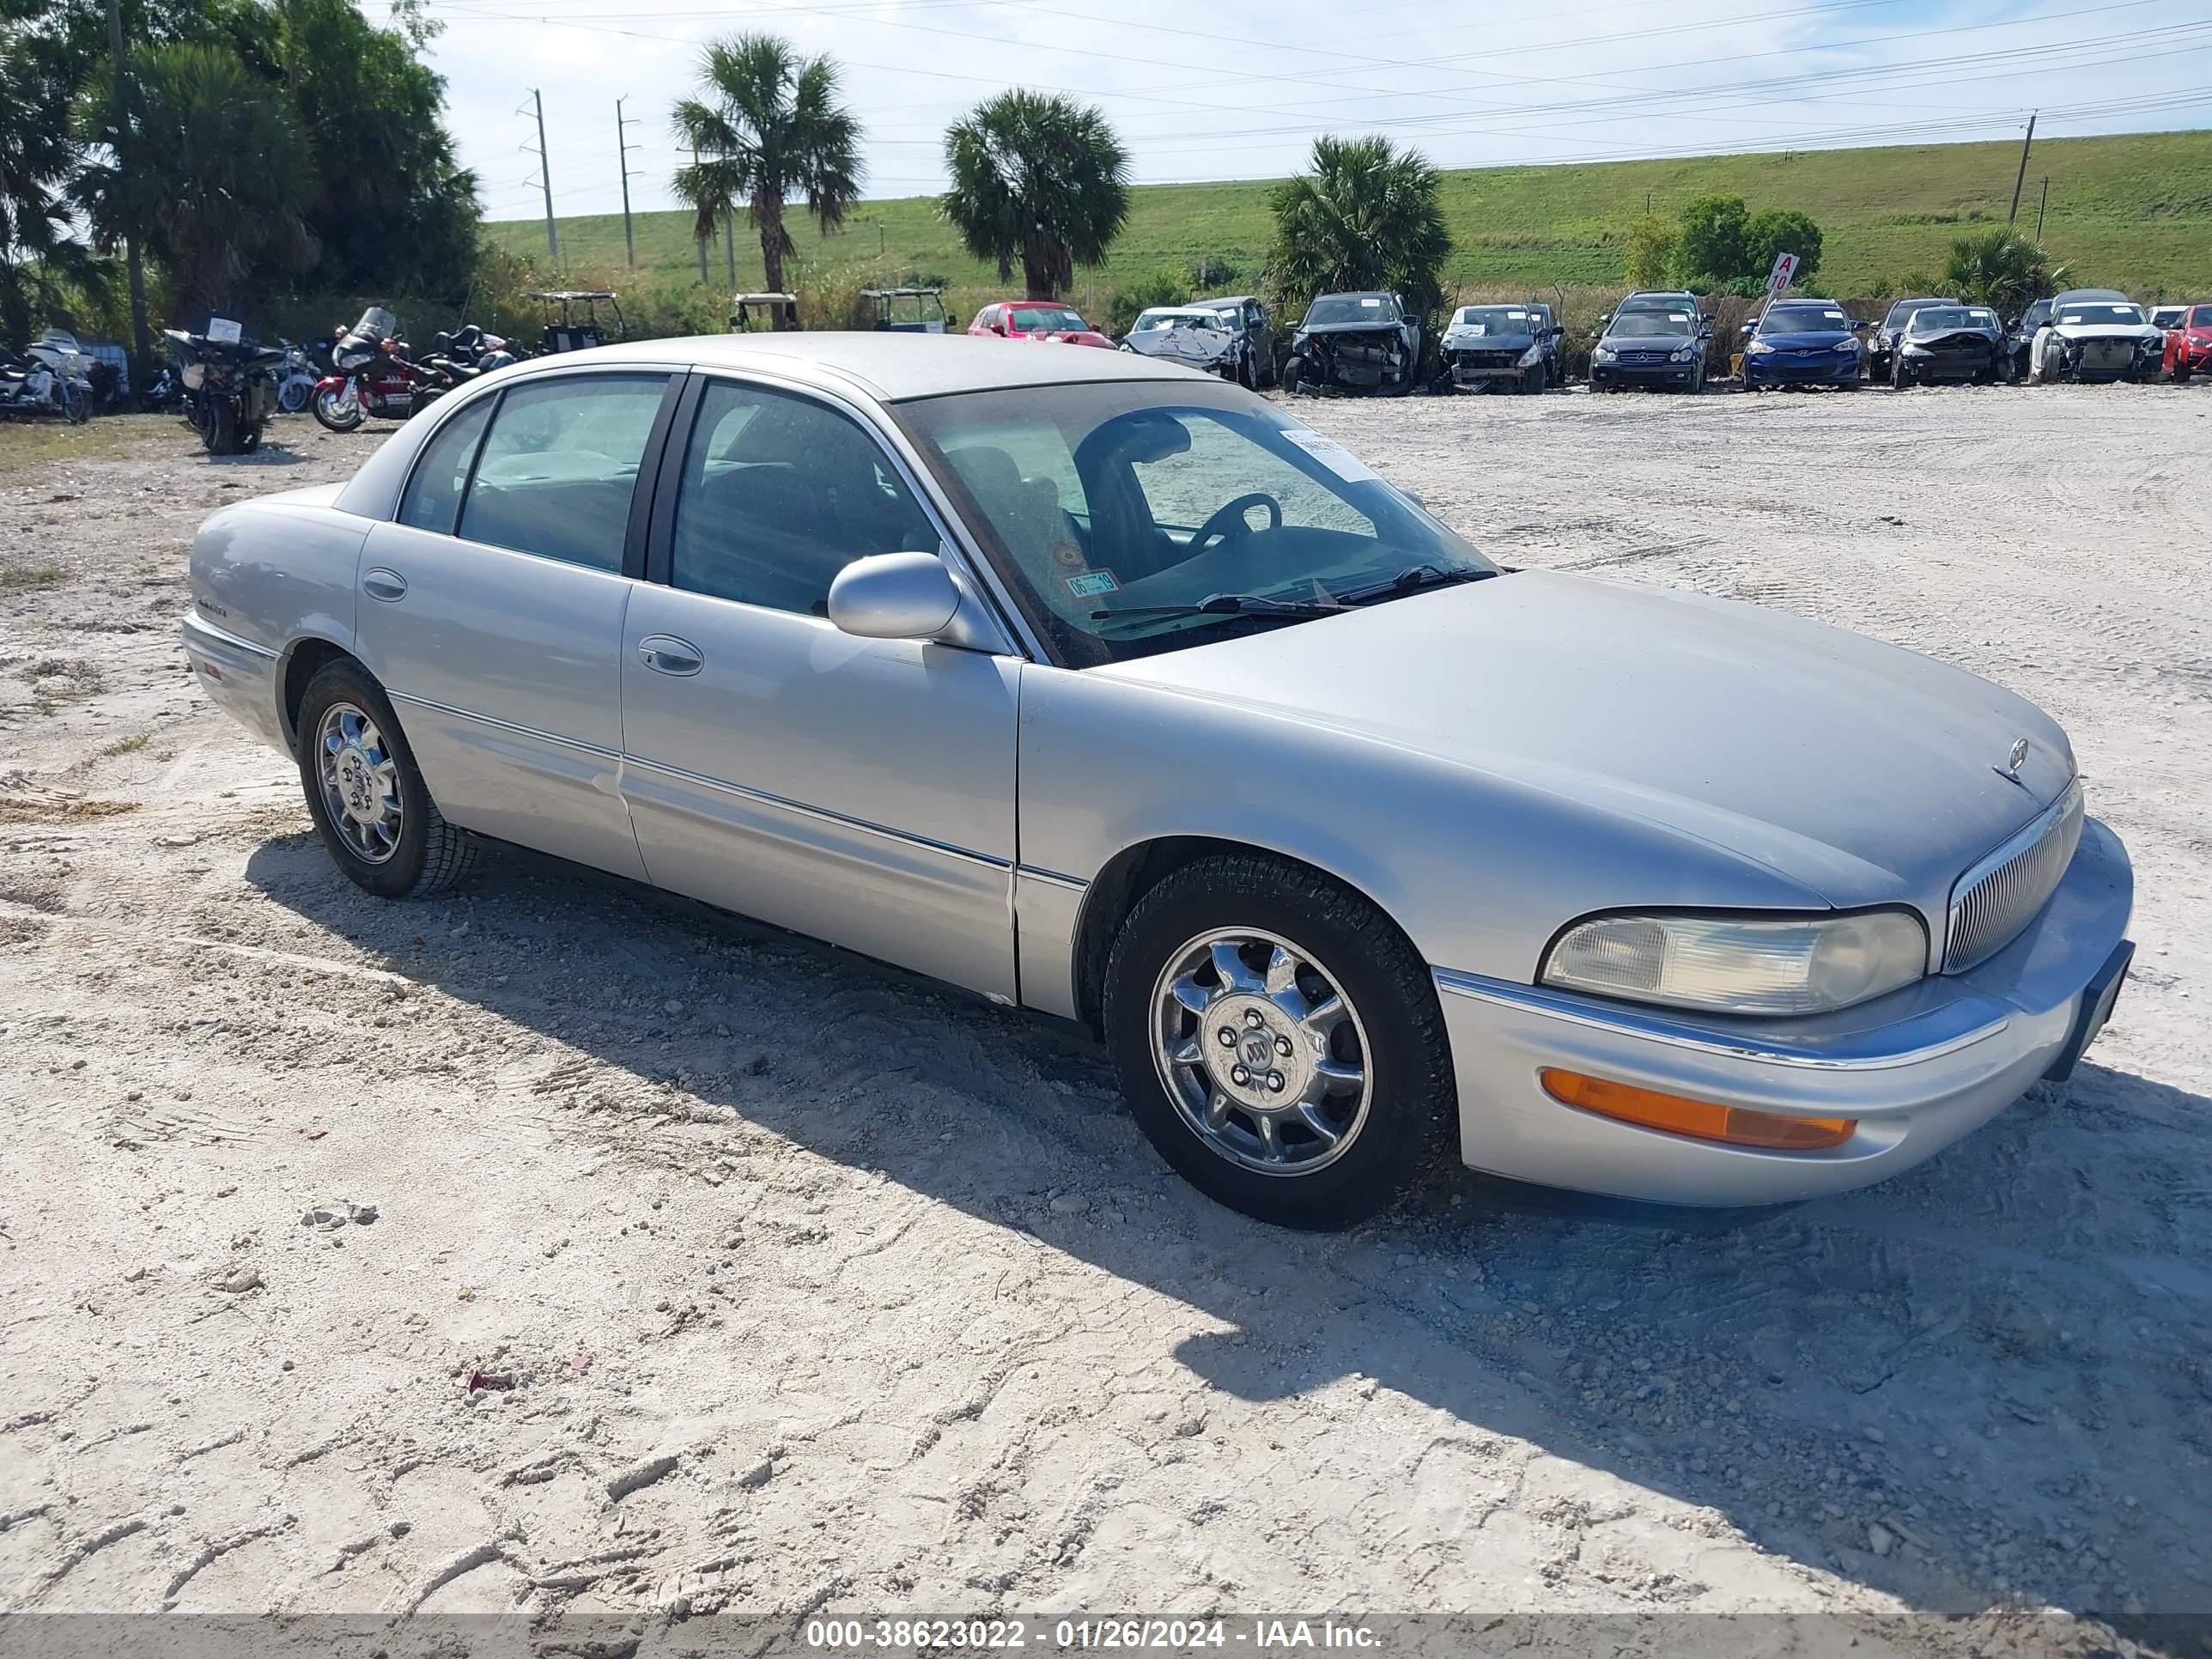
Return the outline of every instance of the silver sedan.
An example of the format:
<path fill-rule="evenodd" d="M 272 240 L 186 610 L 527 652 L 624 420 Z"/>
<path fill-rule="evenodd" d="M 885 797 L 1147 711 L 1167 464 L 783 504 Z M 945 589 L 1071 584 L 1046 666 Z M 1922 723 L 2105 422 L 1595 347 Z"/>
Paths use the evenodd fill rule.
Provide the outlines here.
<path fill-rule="evenodd" d="M 1752 1205 L 1836 1192 L 1913 1166 L 2073 1063 L 2106 1017 L 2128 963 L 2131 870 L 2118 839 L 2088 816 L 2065 734 L 2032 704 L 1943 664 L 1788 616 L 1699 596 L 1494 565 L 1336 442 L 1233 385 L 1139 357 L 916 335 L 775 334 L 607 347 L 502 370 L 402 428 L 346 483 L 242 502 L 210 518 L 195 542 L 185 640 L 204 691 L 297 763 L 311 814 L 339 871 L 372 893 L 406 899 L 453 883 L 486 840 L 518 842 L 732 908 L 1100 1032 L 1138 1121 L 1169 1163 L 1221 1202 L 1291 1226 L 1344 1225 L 1390 1200 L 1450 1139 L 1474 1168 L 1556 1186 L 1680 1205 Z"/>

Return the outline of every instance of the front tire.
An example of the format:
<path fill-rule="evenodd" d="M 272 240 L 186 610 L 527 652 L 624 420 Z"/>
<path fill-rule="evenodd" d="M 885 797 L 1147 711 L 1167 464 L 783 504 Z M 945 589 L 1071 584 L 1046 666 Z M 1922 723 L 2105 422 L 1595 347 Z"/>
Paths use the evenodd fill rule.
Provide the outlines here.
<path fill-rule="evenodd" d="M 1106 967 L 1103 1022 L 1107 1044 L 1133 1117 L 1163 1157 L 1192 1184 L 1220 1203 L 1273 1224 L 1316 1231 L 1346 1227 L 1385 1208 L 1434 1161 L 1455 1102 L 1451 1062 L 1431 975 L 1407 939 L 1365 899 L 1315 871 L 1268 857 L 1231 855 L 1203 860 L 1173 872 L 1143 896 L 1116 936 Z"/>
<path fill-rule="evenodd" d="M 297 722 L 297 759 L 308 809 L 327 852 L 341 871 L 363 890 L 386 898 L 415 898 L 436 894 L 469 873 L 481 845 L 474 836 L 446 823 L 429 794 L 387 699 L 368 672 L 351 659 L 339 659 L 317 672 L 305 691 Z"/>
<path fill-rule="evenodd" d="M 310 405 L 315 419 L 328 430 L 337 433 L 347 433 L 358 429 L 365 418 L 365 410 L 357 396 L 348 397 L 350 387 L 337 390 L 318 390 Z"/>

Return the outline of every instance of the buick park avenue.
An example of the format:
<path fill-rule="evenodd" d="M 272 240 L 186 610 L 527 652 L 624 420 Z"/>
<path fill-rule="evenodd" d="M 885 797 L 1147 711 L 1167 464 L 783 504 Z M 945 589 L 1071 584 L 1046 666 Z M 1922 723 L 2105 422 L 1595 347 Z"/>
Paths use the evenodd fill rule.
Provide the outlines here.
<path fill-rule="evenodd" d="M 2106 1017 L 2129 961 L 2130 862 L 2087 805 L 2066 734 L 2035 706 L 1954 667 L 1794 617 L 1694 594 L 1494 564 L 1337 442 L 1222 379 L 1126 353 L 1012 350 L 1000 342 L 922 335 L 775 333 L 605 347 L 503 368 L 404 425 L 346 482 L 226 507 L 197 536 L 184 639 L 203 691 L 297 764 L 308 808 L 337 871 L 374 894 L 405 900 L 453 882 L 485 842 L 514 842 L 799 931 L 1013 1006 L 1086 1022 L 1103 1036 L 1136 1121 L 1170 1165 L 1224 1204 L 1291 1226 L 1341 1226 L 1385 1205 L 1449 1145 L 1473 1168 L 1537 1183 L 1678 1205 L 1753 1205 L 1832 1194 L 1912 1167 L 2073 1065 Z"/>

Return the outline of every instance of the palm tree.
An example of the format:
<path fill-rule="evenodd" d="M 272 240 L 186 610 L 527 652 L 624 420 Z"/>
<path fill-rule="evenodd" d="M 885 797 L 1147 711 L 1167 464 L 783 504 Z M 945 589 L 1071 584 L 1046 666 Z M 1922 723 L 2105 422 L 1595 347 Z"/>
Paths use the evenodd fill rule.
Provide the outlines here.
<path fill-rule="evenodd" d="M 68 128 L 70 84 L 31 52 L 24 34 L 13 31 L 0 45 L 0 108 L 10 111 L 12 118 L 0 121 L 0 339 L 19 346 L 29 337 L 36 316 L 66 308 L 70 285 L 81 289 L 104 288 L 104 273 L 73 234 L 64 189 L 78 157 Z"/>
<path fill-rule="evenodd" d="M 2062 289 L 2070 274 L 2063 265 L 2052 266 L 2041 247 L 2007 228 L 1960 239 L 1953 243 L 1943 272 L 1942 288 L 1965 299 L 1988 305 L 2007 316 L 2016 314 L 2031 302 Z"/>
<path fill-rule="evenodd" d="M 1427 309 L 1441 301 L 1439 270 L 1452 246 L 1439 204 L 1439 174 L 1417 150 L 1396 151 L 1388 139 L 1378 137 L 1352 139 L 1322 137 L 1313 143 L 1311 174 L 1285 181 L 1271 192 L 1269 204 L 1277 225 L 1270 269 L 1275 285 L 1290 301 L 1300 302 L 1320 292 L 1388 289 L 1405 295 L 1416 309 Z"/>
<path fill-rule="evenodd" d="M 860 188 L 859 121 L 837 99 L 838 70 L 828 56 L 800 60 L 788 42 L 769 34 L 740 34 L 709 44 L 701 63 L 702 97 L 681 100 L 672 112 L 675 131 L 696 159 L 673 176 L 676 192 L 695 212 L 695 236 L 702 241 L 715 237 L 742 202 L 760 238 L 765 286 L 775 292 L 784 289 L 784 260 L 797 251 L 784 219 L 787 201 L 800 193 L 824 235 L 840 229 Z"/>
<path fill-rule="evenodd" d="M 1127 216 L 1127 154 L 1101 112 L 1064 97 L 1015 89 L 980 105 L 947 131 L 945 150 L 951 183 L 939 206 L 974 258 L 995 263 L 1000 280 L 1008 280 L 1019 262 L 1028 297 L 1051 301 L 1072 283 L 1074 266 L 1101 264 Z"/>
<path fill-rule="evenodd" d="M 73 183 L 71 195 L 103 247 L 134 234 L 167 270 L 187 319 L 232 307 L 250 275 L 268 266 L 302 270 L 314 259 L 315 246 L 301 217 L 307 188 L 301 169 L 283 161 L 303 154 L 303 140 L 278 88 L 253 74 L 228 47 L 170 45 L 142 50 L 130 58 L 132 118 L 125 124 L 114 84 L 103 79 L 88 90 L 80 111 L 80 136 L 96 149 Z"/>

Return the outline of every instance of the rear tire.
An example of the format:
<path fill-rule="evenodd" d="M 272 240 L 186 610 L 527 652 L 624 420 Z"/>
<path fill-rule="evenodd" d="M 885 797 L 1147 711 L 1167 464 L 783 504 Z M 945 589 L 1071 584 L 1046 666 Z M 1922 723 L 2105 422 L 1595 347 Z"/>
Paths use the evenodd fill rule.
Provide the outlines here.
<path fill-rule="evenodd" d="M 1122 1090 L 1140 1128 L 1170 1165 L 1208 1197 L 1266 1222 L 1311 1231 L 1346 1227 L 1386 1207 L 1436 1161 L 1456 1110 L 1452 1065 L 1432 977 L 1412 944 L 1366 899 L 1313 870 L 1260 854 L 1206 858 L 1171 873 L 1140 899 L 1115 939 L 1106 966 L 1103 1030 Z M 1320 1091 L 1317 1107 L 1249 1109 L 1231 1098 L 1246 1041 L 1274 1031 L 1281 1073 L 1246 1072 L 1242 1094 L 1266 1103 L 1271 1082 L 1286 1103 L 1305 1088 Z M 1217 940 L 1251 941 L 1232 957 L 1238 978 L 1222 972 Z M 1274 975 L 1279 960 L 1298 969 Z"/>
<path fill-rule="evenodd" d="M 238 434 L 235 409 L 227 398 L 216 398 L 210 405 L 208 423 L 203 433 L 204 445 L 208 453 L 213 456 L 228 456 L 236 452 Z"/>
<path fill-rule="evenodd" d="M 427 897 L 452 885 L 472 870 L 481 846 L 476 836 L 444 821 L 425 785 L 388 701 L 373 678 L 355 660 L 341 658 L 316 672 L 303 696 L 297 723 L 296 755 L 307 806 L 325 849 L 342 872 L 364 890 L 382 898 Z M 366 792 L 378 789 L 380 779 L 395 818 L 387 848 L 366 851 L 362 843 L 379 838 L 344 809 L 347 793 L 357 781 Z M 346 758 L 343 735 L 348 709 L 355 717 L 354 731 L 362 740 Z M 322 766 L 326 754 L 339 757 L 333 778 L 325 780 Z"/>

